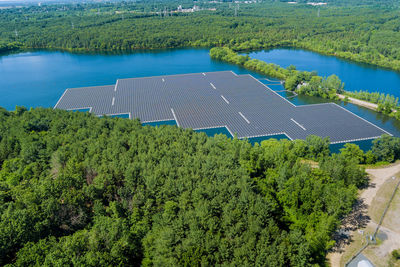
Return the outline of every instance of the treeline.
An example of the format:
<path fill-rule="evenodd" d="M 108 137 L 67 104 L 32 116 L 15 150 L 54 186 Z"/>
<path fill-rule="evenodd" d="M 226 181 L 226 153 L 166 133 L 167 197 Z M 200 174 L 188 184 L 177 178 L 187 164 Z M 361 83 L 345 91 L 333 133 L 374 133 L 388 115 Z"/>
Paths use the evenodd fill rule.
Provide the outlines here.
<path fill-rule="evenodd" d="M 348 158 L 353 158 L 361 164 L 391 163 L 395 162 L 395 161 L 400 159 L 400 138 L 390 136 L 385 134 L 379 138 L 372 141 L 372 145 L 371 149 L 365 152 L 360 149 L 358 145 L 350 143 L 345 144 L 343 148 L 340 151 L 342 155 Z"/>
<path fill-rule="evenodd" d="M 398 101 L 394 96 L 376 92 L 371 93 L 364 91 L 358 91 L 352 92 L 344 90 L 344 84 L 335 74 L 328 77 L 324 77 L 318 76 L 316 72 L 309 72 L 296 70 L 295 66 L 290 66 L 285 69 L 275 64 L 265 62 L 261 60 L 253 59 L 246 55 L 240 55 L 227 47 L 217 47 L 210 50 L 210 57 L 217 60 L 220 60 L 241 66 L 247 69 L 255 71 L 267 76 L 283 80 L 285 88 L 290 91 L 294 91 L 299 94 L 321 97 L 328 99 L 338 100 L 338 94 L 343 94 L 346 96 L 378 104 L 377 112 L 392 116 L 400 121 L 400 107 Z"/>
<path fill-rule="evenodd" d="M 217 60 L 220 60 L 241 66 L 247 69 L 255 71 L 267 76 L 279 79 L 285 81 L 284 85 L 287 90 L 294 91 L 298 93 L 313 96 L 317 96 L 330 99 L 338 99 L 337 93 L 342 93 L 343 91 L 344 85 L 336 75 L 332 75 L 326 78 L 318 76 L 316 72 L 298 71 L 294 66 L 290 66 L 286 69 L 283 68 L 275 64 L 267 63 L 264 61 L 256 59 L 252 59 L 246 55 L 240 55 L 227 47 L 218 47 L 210 49 L 210 57 Z"/>
<path fill-rule="evenodd" d="M 291 5 L 272 1 L 250 4 L 242 4 L 235 14 L 234 8 L 227 3 L 212 4 L 206 3 L 198 5 L 205 8 L 216 7 L 216 12 L 201 11 L 189 14 L 170 13 L 179 3 L 174 1 L 145 3 L 144 2 L 95 3 L 47 6 L 0 10 L 0 42 L 7 43 L 17 41 L 27 48 L 43 48 L 90 51 L 103 50 L 127 50 L 149 48 L 165 48 L 195 46 L 207 47 L 228 46 L 235 51 L 261 49 L 279 46 L 289 46 L 308 49 L 322 53 L 400 70 L 400 44 L 398 8 L 394 3 L 378 1 L 366 1 L 361 4 L 354 1 L 346 6 L 338 6 L 335 1 L 326 6 L 317 8 L 304 4 Z M 189 6 L 190 2 L 183 2 L 185 7 Z"/>
<path fill-rule="evenodd" d="M 0 53 L 3 53 L 11 51 L 20 49 L 22 46 L 22 44 L 18 42 L 13 42 L 11 43 L 0 43 Z"/>
<path fill-rule="evenodd" d="M 267 63 L 263 61 L 255 59 L 251 59 L 248 55 L 240 55 L 231 49 L 227 47 L 216 47 L 211 49 L 209 53 L 211 58 L 214 59 L 223 61 L 245 67 L 245 68 L 259 72 L 270 77 L 277 78 L 281 80 L 286 80 L 290 76 L 298 72 L 295 70 L 285 69 L 275 64 L 271 63 Z"/>
<path fill-rule="evenodd" d="M 143 126 L 138 121 L 116 118 L 99 118 L 90 114 L 38 108 L 29 111 L 18 107 L 13 113 L 0 109 L 0 264 L 14 266 L 41 265 L 107 265 L 140 266 L 161 265 L 165 266 L 242 265 L 305 266 L 324 265 L 327 250 L 334 245 L 332 234 L 340 223 L 340 219 L 350 211 L 357 196 L 357 188 L 368 183 L 364 170 L 357 165 L 362 161 L 359 151 L 353 147 L 345 147 L 342 153 L 329 155 L 329 140 L 311 136 L 307 140 L 285 141 L 269 140 L 255 146 L 245 141 L 219 135 L 209 139 L 205 134 L 170 126 L 155 127 Z M 397 142 L 391 136 L 376 142 L 378 154 L 384 152 L 388 142 Z M 311 159 L 320 163 L 318 168 L 312 168 L 302 159 Z M 398 143 L 393 158 L 399 158 Z"/>
<path fill-rule="evenodd" d="M 359 90 L 361 91 L 348 92 L 348 90 L 345 94 L 346 96 L 355 98 L 377 104 L 378 106 L 377 111 L 383 113 L 387 115 L 390 115 L 396 118 L 396 119 L 400 119 L 400 113 L 398 112 L 400 109 L 399 100 L 398 98 L 388 94 L 376 92 L 371 93 L 367 91 L 363 91 Z"/>

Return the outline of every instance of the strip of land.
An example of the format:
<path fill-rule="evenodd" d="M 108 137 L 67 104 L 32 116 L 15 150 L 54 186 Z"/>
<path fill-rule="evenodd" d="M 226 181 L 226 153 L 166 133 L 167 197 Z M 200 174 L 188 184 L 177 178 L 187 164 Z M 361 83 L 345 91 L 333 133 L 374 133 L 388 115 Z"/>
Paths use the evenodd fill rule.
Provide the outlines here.
<path fill-rule="evenodd" d="M 378 105 L 367 101 L 361 100 L 341 94 L 337 94 L 337 97 L 338 95 L 339 99 L 344 100 L 347 96 L 347 102 L 357 105 L 365 107 L 372 110 L 377 111 L 378 107 Z M 396 110 L 394 109 L 392 109 L 392 112 L 396 112 Z"/>
<path fill-rule="evenodd" d="M 378 107 L 378 105 L 370 102 L 365 101 L 350 97 L 347 96 L 347 100 L 349 102 L 353 104 L 365 107 L 376 111 Z M 341 94 L 337 94 L 337 97 L 338 95 L 339 99 L 344 100 L 346 97 L 346 96 Z"/>

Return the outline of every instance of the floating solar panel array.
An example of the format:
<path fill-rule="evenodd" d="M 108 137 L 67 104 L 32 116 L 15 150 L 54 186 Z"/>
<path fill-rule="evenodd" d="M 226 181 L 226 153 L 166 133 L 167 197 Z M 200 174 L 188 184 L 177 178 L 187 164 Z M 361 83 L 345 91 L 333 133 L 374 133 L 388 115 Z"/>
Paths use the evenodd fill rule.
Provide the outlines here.
<path fill-rule="evenodd" d="M 185 128 L 191 128 L 195 130 L 225 127 L 233 137 L 234 133 L 240 138 L 247 138 L 285 135 L 290 139 L 304 139 L 309 135 L 316 135 L 322 137 L 329 137 L 332 143 L 348 142 L 372 139 L 376 138 L 385 133 L 391 134 L 334 103 L 296 106 L 250 75 L 237 75 L 231 71 L 202 73 L 126 79 L 119 79 L 115 85 L 67 89 L 54 108 L 69 110 L 86 110 L 99 116 L 105 115 L 119 117 L 139 118 L 143 123 L 154 125 L 158 122 L 169 121 L 175 121 L 176 125 Z"/>

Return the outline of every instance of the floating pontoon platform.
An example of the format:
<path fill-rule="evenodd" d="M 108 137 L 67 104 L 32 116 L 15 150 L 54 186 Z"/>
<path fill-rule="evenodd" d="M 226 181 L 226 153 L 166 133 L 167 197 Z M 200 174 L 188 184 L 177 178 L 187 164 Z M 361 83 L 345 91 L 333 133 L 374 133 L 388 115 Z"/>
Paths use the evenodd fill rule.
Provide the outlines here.
<path fill-rule="evenodd" d="M 266 137 L 285 134 L 289 139 L 304 139 L 309 135 L 316 135 L 322 137 L 330 137 L 331 143 L 351 142 L 378 138 L 388 132 L 334 103 L 317 104 L 297 106 L 281 96 L 262 83 L 251 75 L 237 75 L 230 71 L 201 73 L 125 79 L 118 79 L 115 85 L 67 89 L 57 103 L 54 108 L 68 110 L 85 110 L 99 116 L 105 115 L 138 118 L 144 123 L 174 120 L 178 126 L 195 130 L 225 127 L 232 135 L 236 134 L 240 138 Z"/>

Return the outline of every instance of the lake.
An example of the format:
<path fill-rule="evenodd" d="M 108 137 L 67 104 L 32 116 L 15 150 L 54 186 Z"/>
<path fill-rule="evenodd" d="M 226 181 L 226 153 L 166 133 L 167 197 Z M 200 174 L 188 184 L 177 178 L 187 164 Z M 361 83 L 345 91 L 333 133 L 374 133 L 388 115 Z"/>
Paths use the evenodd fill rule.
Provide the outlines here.
<path fill-rule="evenodd" d="M 212 61 L 209 57 L 207 49 L 177 49 L 177 50 L 143 51 L 127 54 L 76 54 L 65 52 L 54 52 L 48 51 L 30 52 L 0 56 L 0 102 L 0 106 L 13 111 L 16 105 L 30 107 L 53 107 L 66 88 L 115 84 L 116 80 L 120 78 L 127 78 L 174 74 L 193 73 L 209 71 L 232 70 L 239 74 L 248 72 L 237 67 L 220 62 Z"/>
<path fill-rule="evenodd" d="M 13 111 L 15 106 L 38 107 L 53 107 L 66 88 L 115 84 L 116 80 L 120 78 L 143 77 L 161 75 L 231 70 L 238 74 L 244 74 L 249 73 L 261 79 L 265 77 L 239 67 L 222 62 L 211 60 L 208 54 L 209 49 L 173 49 L 175 50 L 139 51 L 127 54 L 121 53 L 86 54 L 51 51 L 38 51 L 4 55 L 0 56 L 0 106 Z M 362 64 L 353 63 L 344 60 L 307 51 L 294 49 L 273 49 L 273 50 L 250 53 L 252 57 L 265 60 L 286 67 L 291 64 L 295 65 L 299 70 L 317 70 L 320 75 L 327 76 L 333 73 L 337 74 L 346 84 L 346 90 L 368 89 L 372 91 L 380 91 L 400 96 L 400 73 Z M 358 115 L 374 123 L 397 136 L 400 136 L 400 122 L 389 117 L 355 105 L 338 102 L 338 103 Z M 324 99 L 302 96 L 289 99 L 297 105 L 326 102 Z M 283 89 L 280 85 L 270 87 L 274 90 L 279 91 Z M 279 93 L 286 97 L 286 92 Z M 265 79 L 261 81 L 270 84 Z"/>
<path fill-rule="evenodd" d="M 345 89 L 350 91 L 361 90 L 366 90 L 372 92 L 377 91 L 393 95 L 400 98 L 400 73 L 393 71 L 366 64 L 356 63 L 330 56 L 321 55 L 313 52 L 303 50 L 287 48 L 283 48 L 249 53 L 250 57 L 268 62 L 277 64 L 285 68 L 293 64 L 298 70 L 311 71 L 317 71 L 320 76 L 326 77 L 335 74 L 345 83 Z"/>

